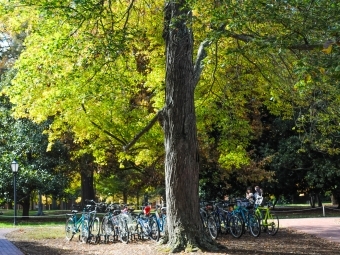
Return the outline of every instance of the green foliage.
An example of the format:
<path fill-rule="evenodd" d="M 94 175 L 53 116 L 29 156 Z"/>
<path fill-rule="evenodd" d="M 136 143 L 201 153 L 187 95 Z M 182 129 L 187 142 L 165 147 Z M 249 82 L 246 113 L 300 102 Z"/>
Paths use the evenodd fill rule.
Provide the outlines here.
<path fill-rule="evenodd" d="M 339 63 L 339 23 L 337 19 L 339 4 L 331 1 L 275 1 L 262 3 L 253 0 L 248 2 L 236 1 L 187 1 L 192 10 L 193 19 L 188 21 L 195 35 L 196 49 L 201 41 L 208 39 L 210 43 L 207 57 L 203 60 L 204 71 L 195 92 L 197 123 L 201 157 L 207 161 L 201 168 L 203 179 L 201 184 L 225 182 L 226 178 L 237 170 L 240 175 L 232 181 L 248 184 L 271 179 L 273 170 L 278 181 L 290 178 L 294 184 L 300 179 L 303 187 L 326 184 L 326 180 L 318 185 L 316 180 L 337 177 L 337 163 L 335 159 L 339 152 Z M 150 175 L 151 169 L 157 173 L 153 183 L 162 184 L 163 132 L 159 125 L 155 125 L 127 152 L 122 150 L 149 122 L 164 105 L 165 47 L 162 37 L 163 11 L 163 1 L 156 1 L 147 3 L 136 1 L 129 2 L 93 1 L 22 1 L 0 2 L 1 19 L 9 35 L 21 34 L 26 36 L 25 49 L 16 63 L 12 86 L 3 89 L 15 105 L 15 117 L 28 118 L 39 124 L 54 119 L 44 131 L 49 136 L 50 146 L 66 133 L 74 133 L 74 142 L 81 147 L 73 156 L 90 153 L 103 168 L 106 174 L 115 180 L 127 168 L 131 169 L 131 176 L 115 188 L 131 185 L 138 189 L 152 184 L 143 177 Z M 107 183 L 103 183 L 99 189 L 105 194 Z M 267 183 L 268 187 L 280 187 L 275 183 Z M 18 4 L 25 4 L 25 8 L 14 8 Z M 290 171 L 301 168 L 308 170 L 304 171 L 294 170 L 289 178 Z M 320 159 L 325 157 L 328 164 Z M 317 173 L 320 169 L 322 178 Z"/>

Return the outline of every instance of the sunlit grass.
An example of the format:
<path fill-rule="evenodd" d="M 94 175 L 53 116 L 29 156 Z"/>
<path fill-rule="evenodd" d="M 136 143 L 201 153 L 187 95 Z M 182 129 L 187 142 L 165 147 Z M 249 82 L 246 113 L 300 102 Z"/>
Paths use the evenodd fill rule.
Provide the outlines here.
<path fill-rule="evenodd" d="M 65 238 L 65 233 L 64 226 L 60 226 L 56 227 L 57 226 L 51 227 L 46 226 L 42 227 L 34 227 L 30 226 L 32 227 L 19 227 L 15 234 L 16 238 L 18 238 L 23 241 L 33 240 L 54 239 L 61 238 Z M 11 235 L 12 233 L 8 234 Z"/>

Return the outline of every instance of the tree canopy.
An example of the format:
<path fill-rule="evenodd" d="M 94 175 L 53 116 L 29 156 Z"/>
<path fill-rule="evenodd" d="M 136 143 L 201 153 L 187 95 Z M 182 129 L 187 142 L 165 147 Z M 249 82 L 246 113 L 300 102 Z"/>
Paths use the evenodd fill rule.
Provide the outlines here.
<path fill-rule="evenodd" d="M 168 153 L 174 144 L 168 143 L 172 138 L 176 144 L 189 129 L 194 141 L 197 124 L 198 153 L 200 160 L 201 184 L 213 183 L 224 186 L 225 191 L 233 185 L 265 183 L 271 192 L 275 192 L 273 181 L 280 183 L 290 176 L 296 190 L 311 188 L 315 190 L 328 185 L 332 192 L 338 191 L 340 173 L 336 157 L 339 153 L 339 63 L 339 22 L 337 18 L 340 4 L 330 1 L 295 0 L 270 2 L 226 0 L 216 1 L 148 1 L 22 1 L 18 0 L 9 2 L 1 1 L 0 10 L 3 33 L 15 39 L 19 34 L 25 37 L 24 49 L 14 66 L 15 76 L 3 91 L 14 103 L 15 118 L 28 118 L 37 123 L 53 120 L 45 131 L 49 136 L 50 146 L 66 133 L 72 133 L 75 144 L 79 145 L 78 155 L 92 155 L 97 163 L 117 176 L 124 176 L 124 169 L 130 169 L 133 178 L 122 178 L 128 183 L 141 187 L 136 181 L 157 171 L 156 183 L 161 184 L 163 162 L 169 158 Z M 176 100 L 170 100 L 180 90 L 182 85 L 191 87 L 186 100 L 190 101 L 193 92 L 195 111 L 187 104 L 173 116 L 170 110 Z M 177 117 L 186 119 L 178 137 L 173 137 L 171 123 Z M 185 54 L 170 56 L 184 44 L 188 46 Z M 171 76 L 175 63 L 184 68 L 178 75 Z M 181 165 L 189 164 L 192 171 L 198 167 L 184 160 Z M 188 148 L 195 150 L 197 146 L 193 143 Z M 181 37 L 176 32 L 187 34 Z M 186 38 L 174 43 L 179 38 Z"/>

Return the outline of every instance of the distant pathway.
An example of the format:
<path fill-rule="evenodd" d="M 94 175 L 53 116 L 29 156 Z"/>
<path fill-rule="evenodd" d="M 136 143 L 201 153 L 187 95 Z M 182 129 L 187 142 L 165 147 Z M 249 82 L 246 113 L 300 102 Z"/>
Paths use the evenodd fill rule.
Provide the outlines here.
<path fill-rule="evenodd" d="M 5 235 L 17 229 L 13 228 L 0 228 L 0 255 L 24 255 L 16 246 L 6 239 Z"/>
<path fill-rule="evenodd" d="M 294 229 L 300 232 L 303 232 L 317 236 L 333 242 L 340 242 L 340 217 L 319 217 L 317 218 L 309 218 L 287 219 L 279 219 L 280 228 L 289 228 Z"/>

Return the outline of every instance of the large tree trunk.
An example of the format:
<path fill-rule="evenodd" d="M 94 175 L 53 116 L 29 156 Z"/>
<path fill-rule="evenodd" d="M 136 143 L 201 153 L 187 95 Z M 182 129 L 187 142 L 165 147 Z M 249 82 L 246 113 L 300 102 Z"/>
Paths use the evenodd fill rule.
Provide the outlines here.
<path fill-rule="evenodd" d="M 165 164 L 166 199 L 168 224 L 169 240 L 168 244 L 173 253 L 191 247 L 208 247 L 211 240 L 206 236 L 200 219 L 199 210 L 199 198 L 198 194 L 199 174 L 199 160 L 197 139 L 196 120 L 194 102 L 194 88 L 195 90 L 194 68 L 192 56 L 193 50 L 193 39 L 191 31 L 186 25 L 190 20 L 191 13 L 186 7 L 186 1 L 169 1 L 165 7 L 165 21 L 164 36 L 166 43 L 166 104 L 163 116 L 164 120 L 165 146 L 166 155 Z"/>
<path fill-rule="evenodd" d="M 85 170 L 86 171 L 81 171 L 81 191 L 82 203 L 86 203 L 85 200 L 90 200 L 95 199 L 94 188 L 94 184 L 93 171 Z"/>
<path fill-rule="evenodd" d="M 81 192 L 82 204 L 86 204 L 85 200 L 90 200 L 95 199 L 94 182 L 94 166 L 93 159 L 91 155 L 83 155 L 81 159 L 80 158 L 81 186 Z"/>

